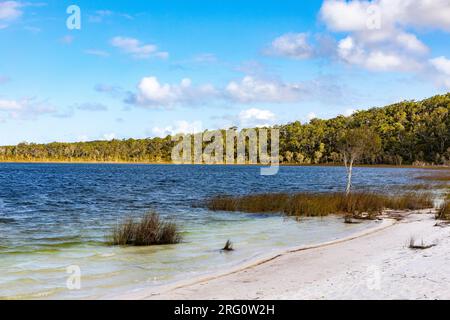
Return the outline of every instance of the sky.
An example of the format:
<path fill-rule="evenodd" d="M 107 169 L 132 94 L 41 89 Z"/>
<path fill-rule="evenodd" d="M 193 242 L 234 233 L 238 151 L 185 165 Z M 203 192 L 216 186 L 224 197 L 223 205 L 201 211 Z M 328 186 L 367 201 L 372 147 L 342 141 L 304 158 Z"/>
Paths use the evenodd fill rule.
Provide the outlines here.
<path fill-rule="evenodd" d="M 22 142 L 83 141 L 154 137 L 181 132 L 189 133 L 218 128 L 261 126 L 300 121 L 304 123 L 313 118 L 330 118 L 340 114 L 349 115 L 355 111 L 405 100 L 417 100 L 450 91 L 450 0 L 375 0 L 371 1 L 315 0 L 275 0 L 271 1 L 233 0 L 66 1 L 60 0 L 24 1 L 0 1 L 0 145 L 10 145 Z"/>

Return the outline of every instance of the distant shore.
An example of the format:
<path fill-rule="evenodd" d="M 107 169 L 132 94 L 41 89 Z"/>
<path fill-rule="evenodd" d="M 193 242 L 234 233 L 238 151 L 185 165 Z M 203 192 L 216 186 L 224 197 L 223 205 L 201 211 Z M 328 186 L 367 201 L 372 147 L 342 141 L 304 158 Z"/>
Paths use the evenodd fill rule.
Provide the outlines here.
<path fill-rule="evenodd" d="M 450 265 L 447 260 L 450 255 L 450 239 L 448 235 L 449 226 L 438 227 L 433 213 L 428 210 L 409 212 L 399 223 L 387 219 L 377 227 L 346 238 L 315 246 L 294 249 L 262 260 L 221 275 L 206 277 L 169 287 L 144 289 L 112 298 L 127 299 L 267 299 L 450 299 Z M 412 236 L 419 242 L 434 245 L 426 249 L 415 249 L 408 247 Z"/>
<path fill-rule="evenodd" d="M 217 166 L 221 165 L 232 166 L 268 166 L 263 164 L 205 164 L 207 163 L 199 164 L 198 163 L 192 164 L 176 164 L 172 162 L 153 162 L 139 161 L 135 162 L 127 161 L 52 161 L 45 161 L 41 160 L 31 161 L 27 160 L 21 161 L 16 161 L 0 160 L 0 163 L 35 164 L 125 164 L 148 165 L 180 165 L 203 166 Z M 372 165 L 366 164 L 358 164 L 353 167 L 385 168 L 395 168 L 418 169 L 443 170 L 450 170 L 450 166 L 439 165 L 416 166 L 418 165 L 403 165 L 381 164 L 376 164 Z M 281 163 L 278 166 L 287 167 L 343 167 L 343 163 L 333 163 L 311 164 L 282 163 Z"/>

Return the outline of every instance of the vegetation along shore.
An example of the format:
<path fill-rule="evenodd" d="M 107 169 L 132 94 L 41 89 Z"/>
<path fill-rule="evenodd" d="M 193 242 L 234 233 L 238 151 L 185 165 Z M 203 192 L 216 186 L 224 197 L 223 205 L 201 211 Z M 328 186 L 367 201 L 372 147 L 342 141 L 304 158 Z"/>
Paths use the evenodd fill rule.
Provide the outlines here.
<path fill-rule="evenodd" d="M 358 161 L 359 164 L 412 165 L 448 165 L 450 157 L 450 133 L 448 129 L 450 124 L 450 93 L 439 95 L 420 101 L 405 101 L 387 106 L 358 111 L 350 116 L 339 116 L 328 120 L 314 119 L 304 125 L 298 121 L 284 125 L 274 126 L 280 129 L 280 163 L 303 165 L 340 163 L 342 156 L 339 150 L 339 141 L 348 129 L 363 128 L 373 133 L 373 139 L 379 143 L 379 147 L 362 155 Z M 134 139 L 69 143 L 54 142 L 47 144 L 21 143 L 17 145 L 0 147 L 0 161 L 7 162 L 84 162 L 171 163 L 171 151 L 176 142 L 172 141 L 172 136 L 169 135 L 163 138 Z"/>

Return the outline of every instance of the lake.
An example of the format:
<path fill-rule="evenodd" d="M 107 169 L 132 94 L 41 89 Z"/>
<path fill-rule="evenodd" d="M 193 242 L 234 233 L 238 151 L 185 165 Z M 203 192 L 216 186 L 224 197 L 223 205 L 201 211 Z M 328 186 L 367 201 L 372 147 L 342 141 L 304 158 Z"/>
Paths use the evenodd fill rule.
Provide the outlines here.
<path fill-rule="evenodd" d="M 290 247 L 336 239 L 371 226 L 377 222 L 348 225 L 337 217 L 303 219 L 299 222 L 276 215 L 261 215 L 210 211 L 196 206 L 200 201 L 217 194 L 233 195 L 260 192 L 287 192 L 308 191 L 327 192 L 342 191 L 345 186 L 345 167 L 282 167 L 276 176 L 261 176 L 258 166 L 217 166 L 102 164 L 23 164 L 1 163 L 0 171 L 0 298 L 96 298 L 152 286 L 159 286 L 229 268 L 268 253 Z M 131 248 L 107 246 L 105 241 L 113 226 L 125 216 L 140 216 L 149 210 L 153 210 L 179 224 L 183 232 L 184 242 L 177 245 Z M 398 193 L 400 186 L 417 182 L 415 176 L 424 174 L 423 170 L 399 168 L 358 168 L 354 169 L 354 188 Z M 77 265 L 81 271 L 81 290 L 70 290 L 65 286 L 68 275 L 66 267 Z M 235 251 L 223 254 L 220 250 L 228 239 L 234 242 Z"/>

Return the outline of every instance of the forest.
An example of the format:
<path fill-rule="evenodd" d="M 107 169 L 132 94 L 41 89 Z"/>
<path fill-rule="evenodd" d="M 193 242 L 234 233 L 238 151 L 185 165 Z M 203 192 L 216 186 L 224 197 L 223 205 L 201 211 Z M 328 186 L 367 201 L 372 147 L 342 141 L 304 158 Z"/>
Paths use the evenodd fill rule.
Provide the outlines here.
<path fill-rule="evenodd" d="M 275 127 L 280 129 L 280 162 L 287 164 L 329 164 L 342 162 L 342 155 L 339 151 L 339 139 L 348 129 L 366 128 L 375 134 L 381 143 L 381 147 L 361 157 L 358 161 L 363 164 L 418 165 L 448 165 L 450 161 L 450 93 L 439 95 L 420 101 L 405 101 L 382 107 L 378 107 L 356 112 L 350 116 L 340 116 L 330 119 L 313 119 L 308 123 L 303 124 L 298 121 Z M 15 146 L 0 146 L 0 161 L 33 161 L 102 162 L 138 162 L 161 163 L 171 162 L 171 152 L 175 143 L 170 135 L 164 138 L 132 139 L 68 143 L 56 142 L 46 144 L 22 143 Z"/>

